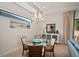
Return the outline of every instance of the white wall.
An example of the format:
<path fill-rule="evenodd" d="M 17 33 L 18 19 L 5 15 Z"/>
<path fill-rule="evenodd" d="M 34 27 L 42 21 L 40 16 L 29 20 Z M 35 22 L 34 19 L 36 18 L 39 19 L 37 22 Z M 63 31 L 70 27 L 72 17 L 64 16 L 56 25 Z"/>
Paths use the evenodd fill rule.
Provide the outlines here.
<path fill-rule="evenodd" d="M 56 12 L 49 14 L 44 17 L 44 21 L 42 23 L 42 32 L 44 28 L 45 28 L 46 24 L 55 24 L 56 26 L 56 30 L 58 30 L 60 35 L 59 38 L 59 40 L 60 44 L 63 40 L 63 12 Z"/>
<path fill-rule="evenodd" d="M 8 52 L 12 50 L 21 46 L 22 46 L 21 43 L 20 39 L 21 39 L 22 36 L 27 36 L 27 37 L 30 41 L 32 39 L 32 35 L 36 34 L 40 34 L 41 32 L 41 28 L 40 24 L 37 24 L 33 22 L 32 23 L 30 28 L 32 29 L 29 29 L 25 28 L 27 29 L 23 28 L 12 28 L 14 29 L 10 28 L 10 19 L 11 19 L 13 18 L 9 18 L 2 16 L 0 16 L 0 55 L 3 55 Z M 28 11 L 21 8 L 11 3 L 0 3 L 0 8 L 2 8 L 2 9 L 10 11 L 17 14 L 22 15 L 29 18 L 32 18 L 33 14 L 29 13 Z"/>
<path fill-rule="evenodd" d="M 59 32 L 62 36 L 63 34 L 63 13 L 61 12 L 57 12 L 49 14 L 44 17 L 45 18 L 44 21 L 43 25 L 48 24 L 56 24 L 56 29 L 60 31 Z"/>
<path fill-rule="evenodd" d="M 20 38 L 21 40 L 21 36 L 26 35 L 27 37 L 27 33 L 29 37 L 30 31 L 29 29 L 16 28 L 18 29 L 11 29 L 10 26 L 10 18 L 5 17 L 1 16 L 0 17 L 0 43 L 1 41 L 0 46 L 1 50 L 0 48 L 0 54 L 3 53 L 4 53 L 11 50 L 15 48 L 17 48 L 21 45 Z"/>
<path fill-rule="evenodd" d="M 41 27 L 41 26 L 35 23 L 32 23 L 31 25 L 31 29 L 23 28 L 10 28 L 10 19 L 12 18 L 3 17 L 5 16 L 0 16 L 0 54 L 2 54 L 11 50 L 15 48 L 19 48 L 18 47 L 22 46 L 21 43 L 21 37 L 23 36 L 27 36 L 27 37 L 30 41 L 32 39 L 32 35 L 37 34 L 41 34 L 41 30 L 42 32 Z"/>

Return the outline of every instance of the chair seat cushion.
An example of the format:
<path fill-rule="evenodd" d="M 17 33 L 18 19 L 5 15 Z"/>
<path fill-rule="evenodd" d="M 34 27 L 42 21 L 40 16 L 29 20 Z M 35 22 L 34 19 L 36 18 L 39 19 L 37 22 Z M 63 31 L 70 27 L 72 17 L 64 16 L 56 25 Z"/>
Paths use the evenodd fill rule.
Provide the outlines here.
<path fill-rule="evenodd" d="M 45 51 L 49 52 L 53 50 L 53 46 L 45 46 L 44 49 Z"/>

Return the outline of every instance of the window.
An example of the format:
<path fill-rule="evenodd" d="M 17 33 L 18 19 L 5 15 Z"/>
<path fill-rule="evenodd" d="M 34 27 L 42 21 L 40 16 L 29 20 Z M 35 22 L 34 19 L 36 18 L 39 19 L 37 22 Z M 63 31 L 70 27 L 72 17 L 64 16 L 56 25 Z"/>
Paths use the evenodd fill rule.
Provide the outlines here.
<path fill-rule="evenodd" d="M 79 38 L 79 19 L 75 19 L 74 22 L 74 36 L 75 40 L 78 40 Z"/>

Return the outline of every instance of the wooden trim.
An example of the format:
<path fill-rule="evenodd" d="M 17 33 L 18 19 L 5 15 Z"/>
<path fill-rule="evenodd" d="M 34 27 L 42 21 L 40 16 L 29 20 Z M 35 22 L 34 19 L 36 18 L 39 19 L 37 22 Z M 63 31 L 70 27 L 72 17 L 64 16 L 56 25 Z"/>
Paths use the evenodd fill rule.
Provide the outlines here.
<path fill-rule="evenodd" d="M 74 39 L 74 23 L 76 11 L 74 11 L 73 20 L 73 35 L 72 33 Z"/>

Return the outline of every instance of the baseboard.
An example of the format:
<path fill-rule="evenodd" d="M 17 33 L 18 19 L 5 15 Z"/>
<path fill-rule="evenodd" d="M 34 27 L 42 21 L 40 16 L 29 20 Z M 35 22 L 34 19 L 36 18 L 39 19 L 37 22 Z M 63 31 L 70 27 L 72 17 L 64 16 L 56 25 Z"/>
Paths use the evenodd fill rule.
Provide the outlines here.
<path fill-rule="evenodd" d="M 3 57 L 10 53 L 11 53 L 17 50 L 18 48 L 19 50 L 22 46 L 18 47 L 17 47 L 11 50 L 4 53 L 0 54 L 0 57 Z"/>

